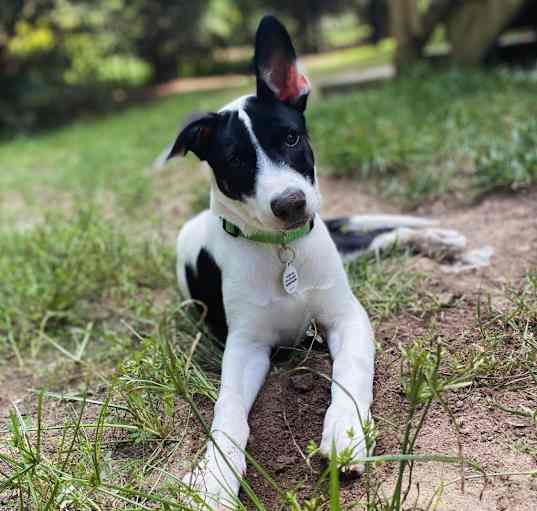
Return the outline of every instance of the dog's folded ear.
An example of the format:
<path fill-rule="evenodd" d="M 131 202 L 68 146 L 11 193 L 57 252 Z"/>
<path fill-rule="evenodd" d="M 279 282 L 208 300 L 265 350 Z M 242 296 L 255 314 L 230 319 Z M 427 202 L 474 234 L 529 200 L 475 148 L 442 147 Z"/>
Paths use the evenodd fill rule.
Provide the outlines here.
<path fill-rule="evenodd" d="M 214 113 L 198 113 L 191 116 L 177 136 L 173 144 L 171 144 L 166 156 L 166 160 L 179 156 L 185 156 L 189 151 L 193 152 L 202 161 L 206 160 L 214 132 L 216 128 L 218 118 L 218 114 Z"/>
<path fill-rule="evenodd" d="M 265 16 L 261 21 L 256 34 L 254 62 L 257 80 L 257 97 L 266 100 L 279 100 L 301 111 L 305 110 L 308 95 L 311 89 L 309 81 L 299 70 L 297 64 L 296 53 L 286 28 L 273 16 Z"/>

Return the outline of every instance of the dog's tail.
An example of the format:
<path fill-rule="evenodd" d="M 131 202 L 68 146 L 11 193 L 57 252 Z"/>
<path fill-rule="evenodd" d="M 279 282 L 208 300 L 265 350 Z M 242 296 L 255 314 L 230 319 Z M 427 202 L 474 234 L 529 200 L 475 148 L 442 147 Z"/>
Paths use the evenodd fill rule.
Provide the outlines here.
<path fill-rule="evenodd" d="M 462 253 L 466 245 L 466 238 L 457 231 L 437 228 L 437 222 L 433 220 L 404 215 L 382 215 L 362 215 L 330 219 L 325 221 L 330 234 L 344 260 L 349 261 L 361 255 L 372 252 L 377 253 L 394 247 L 407 248 L 431 256 L 445 258 L 453 258 Z"/>

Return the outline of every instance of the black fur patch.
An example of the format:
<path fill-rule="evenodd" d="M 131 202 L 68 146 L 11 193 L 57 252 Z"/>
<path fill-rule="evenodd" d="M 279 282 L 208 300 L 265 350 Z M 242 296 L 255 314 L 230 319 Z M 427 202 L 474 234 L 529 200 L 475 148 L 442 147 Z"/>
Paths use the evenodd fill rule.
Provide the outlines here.
<path fill-rule="evenodd" d="M 314 173 L 314 155 L 309 143 L 304 114 L 281 102 L 275 101 L 262 101 L 253 96 L 246 101 L 245 110 L 251 120 L 254 133 L 264 151 L 270 159 L 276 163 L 283 163 L 306 177 L 313 183 L 315 178 Z M 287 147 L 286 138 L 290 132 L 301 136 L 298 144 L 294 147 Z"/>
<path fill-rule="evenodd" d="M 187 121 L 182 129 L 179 133 L 174 143 L 167 156 L 167 160 L 178 155 L 186 155 L 187 151 L 191 151 L 197 155 L 200 160 L 205 161 L 210 141 L 218 119 L 217 113 L 195 113 Z"/>
<path fill-rule="evenodd" d="M 394 230 L 393 228 L 379 228 L 366 231 L 361 231 L 345 230 L 345 226 L 349 223 L 347 218 L 337 218 L 330 220 L 326 220 L 325 223 L 334 242 L 338 250 L 342 254 L 347 254 L 364 250 L 367 250 L 376 237 Z"/>
<path fill-rule="evenodd" d="M 226 111 L 219 114 L 216 129 L 213 135 L 206 159 L 214 173 L 218 187 L 228 197 L 235 200 L 241 200 L 255 194 L 255 189 L 257 170 L 257 159 L 256 152 L 246 127 L 239 117 L 237 111 Z"/>
<path fill-rule="evenodd" d="M 228 327 L 223 303 L 222 284 L 222 277 L 221 270 L 207 250 L 201 249 L 198 256 L 195 270 L 191 265 L 187 264 L 185 269 L 187 282 L 191 297 L 204 303 L 207 307 L 207 312 L 206 321 L 210 331 L 217 339 L 220 343 L 224 344 L 228 333 Z"/>

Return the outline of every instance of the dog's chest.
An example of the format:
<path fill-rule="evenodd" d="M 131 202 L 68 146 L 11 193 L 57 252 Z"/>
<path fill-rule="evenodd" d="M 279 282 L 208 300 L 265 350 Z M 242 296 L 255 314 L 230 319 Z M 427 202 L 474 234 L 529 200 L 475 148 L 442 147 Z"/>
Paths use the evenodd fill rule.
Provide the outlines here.
<path fill-rule="evenodd" d="M 342 263 L 322 221 L 318 220 L 313 229 L 307 236 L 290 244 L 295 253 L 292 263 L 296 269 L 298 280 L 295 292 L 290 295 L 285 289 L 282 280 L 286 266 L 279 256 L 278 246 L 258 243 L 231 236 L 222 229 L 221 221 L 209 211 L 188 223 L 181 232 L 178 241 L 178 265 L 180 286 L 185 295 L 202 301 L 209 306 L 208 323 L 216 323 L 225 339 L 224 331 L 231 333 L 241 331 L 270 343 L 292 342 L 303 333 L 310 319 L 315 318 L 324 307 L 327 294 L 333 295 L 333 289 L 346 281 Z M 207 258 L 212 264 L 202 264 Z"/>
<path fill-rule="evenodd" d="M 314 312 L 311 306 L 310 293 L 306 292 L 298 295 L 283 299 L 279 301 L 263 307 L 247 305 L 243 305 L 239 312 L 240 316 L 237 321 L 247 323 L 246 329 L 253 332 L 262 332 L 262 340 L 266 340 L 271 344 L 286 344 L 291 345 L 297 343 L 301 340 L 308 325 L 314 316 Z"/>
<path fill-rule="evenodd" d="M 231 329 L 236 328 L 262 334 L 270 343 L 292 343 L 301 338 L 310 320 L 314 317 L 317 304 L 322 300 L 323 291 L 331 288 L 335 283 L 335 276 L 330 264 L 322 264 L 322 250 L 306 250 L 304 246 L 296 247 L 296 256 L 292 263 L 296 270 L 298 281 L 294 293 L 289 293 L 285 288 L 283 281 L 286 264 L 279 259 L 277 246 L 270 250 L 263 246 L 261 250 L 249 241 L 242 243 L 235 243 L 225 251 L 226 255 L 222 262 L 223 297 L 226 313 Z"/>
<path fill-rule="evenodd" d="M 294 258 L 288 263 L 282 260 L 279 247 L 273 247 L 270 251 L 265 248 L 260 250 L 247 241 L 227 251 L 226 257 L 222 265 L 224 301 L 241 303 L 263 308 L 279 308 L 295 310 L 307 307 L 307 296 L 312 292 L 330 288 L 334 283 L 334 275 L 330 272 L 329 265 L 323 265 L 318 254 L 309 252 L 303 248 L 296 248 Z M 290 276 L 297 280 L 289 287 Z"/>

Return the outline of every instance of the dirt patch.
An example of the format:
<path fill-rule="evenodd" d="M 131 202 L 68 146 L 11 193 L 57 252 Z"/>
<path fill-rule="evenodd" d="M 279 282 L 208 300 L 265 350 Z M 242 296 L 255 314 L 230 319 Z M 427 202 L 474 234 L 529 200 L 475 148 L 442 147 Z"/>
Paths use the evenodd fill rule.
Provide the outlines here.
<path fill-rule="evenodd" d="M 439 211 L 431 208 L 432 215 L 450 227 L 460 230 L 468 239 L 469 248 L 475 248 L 485 245 L 492 245 L 494 252 L 491 268 L 476 274 L 483 277 L 485 284 L 492 288 L 504 285 L 519 278 L 536 262 L 537 232 L 537 188 L 515 195 L 500 195 L 490 196 L 475 207 L 469 207 L 452 210 Z"/>
<path fill-rule="evenodd" d="M 247 449 L 257 462 L 274 477 L 283 489 L 296 491 L 301 500 L 310 497 L 322 468 L 322 461 L 317 457 L 310 462 L 306 462 L 308 442 L 313 439 L 320 442 L 323 420 L 330 397 L 330 387 L 327 381 L 313 374 L 291 375 L 286 371 L 290 368 L 284 365 L 273 370 L 253 408 L 250 417 L 251 434 Z M 265 478 L 250 463 L 247 471 L 249 480 L 260 499 L 271 509 L 276 509 L 280 499 L 277 492 Z M 327 374 L 331 371 L 327 356 L 314 353 L 308 359 L 306 365 L 312 369 Z"/>
<path fill-rule="evenodd" d="M 449 511 L 476 509 L 485 511 L 508 510 L 532 510 L 537 494 L 537 481 L 526 476 L 516 476 L 490 475 L 489 477 L 466 481 L 463 488 L 460 483 L 461 471 L 458 465 L 426 463 L 416 465 L 413 475 L 413 481 L 407 502 L 410 509 L 414 504 L 423 509 L 430 500 L 437 497 L 439 509 Z M 464 399 L 454 398 L 450 405 L 461 428 L 461 439 L 464 455 L 477 462 L 487 474 L 503 474 L 525 472 L 536 469 L 535 457 L 516 450 L 517 443 L 532 430 L 529 421 L 519 421 L 490 406 L 491 394 L 474 391 Z M 449 418 L 441 407 L 436 406 L 431 412 L 417 445 L 417 452 L 454 454 L 457 441 L 456 434 Z M 386 492 L 395 482 L 393 475 L 382 482 Z M 495 393 L 494 398 L 513 402 L 513 396 Z M 469 470 L 465 469 L 464 474 L 470 474 Z"/>
<path fill-rule="evenodd" d="M 394 205 L 378 197 L 372 196 L 358 180 L 343 179 L 322 175 L 318 177 L 322 198 L 322 206 L 321 217 L 327 218 L 357 214 L 394 213 L 400 213 Z"/>
<path fill-rule="evenodd" d="M 8 420 L 10 410 L 13 402 L 17 403 L 23 400 L 28 396 L 30 387 L 33 387 L 34 381 L 33 375 L 13 368 L 0 367 L 0 388 L 3 390 L 0 394 L 0 422 L 3 423 Z"/>

